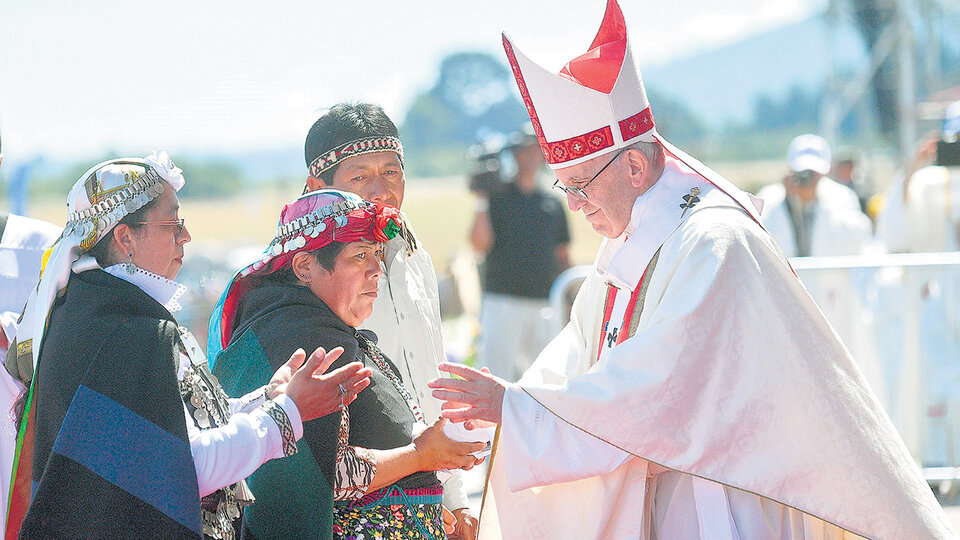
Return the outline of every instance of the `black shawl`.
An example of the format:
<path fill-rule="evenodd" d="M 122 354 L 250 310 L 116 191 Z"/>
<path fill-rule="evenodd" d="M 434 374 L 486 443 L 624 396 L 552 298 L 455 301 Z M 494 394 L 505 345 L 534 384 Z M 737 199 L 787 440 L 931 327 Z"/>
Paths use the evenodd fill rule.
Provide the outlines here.
<path fill-rule="evenodd" d="M 350 415 L 349 445 L 385 450 L 409 445 L 413 438 L 414 415 L 393 384 L 359 348 L 357 330 L 347 325 L 306 287 L 264 279 L 263 284 L 247 293 L 241 299 L 230 344 L 216 359 L 214 371 L 228 393 L 237 394 L 250 391 L 268 382 L 270 375 L 286 361 L 298 347 L 310 354 L 317 346 L 329 350 L 340 345 L 345 351 L 330 369 L 335 369 L 353 361 L 361 361 L 373 370 L 370 384 L 349 407 Z M 331 414 L 304 424 L 304 439 L 299 443 L 300 454 L 269 463 L 251 477 L 250 485 L 258 501 L 244 512 L 244 527 L 258 538 L 304 526 L 304 514 L 291 518 L 291 507 L 326 517 L 331 509 L 340 415 Z M 434 472 L 417 472 L 396 482 L 402 488 L 418 488 L 439 484 Z M 306 450 L 313 458 L 313 463 L 306 464 L 302 455 Z M 399 371 L 388 358 L 389 366 L 399 378 Z M 375 341 L 376 336 L 364 330 L 366 336 Z"/>
<path fill-rule="evenodd" d="M 64 293 L 53 306 L 36 372 L 33 407 L 35 413 L 33 467 L 34 494 L 21 530 L 21 538 L 196 538 L 201 536 L 200 498 L 177 380 L 177 323 L 166 309 L 137 287 L 98 269 L 71 276 Z"/>

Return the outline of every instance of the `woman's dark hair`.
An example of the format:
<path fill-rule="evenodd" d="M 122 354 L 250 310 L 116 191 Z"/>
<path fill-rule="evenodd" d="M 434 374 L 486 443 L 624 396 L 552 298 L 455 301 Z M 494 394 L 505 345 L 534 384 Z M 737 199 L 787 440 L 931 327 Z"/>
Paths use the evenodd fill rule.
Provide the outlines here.
<path fill-rule="evenodd" d="M 305 143 L 305 161 L 308 168 L 317 157 L 351 141 L 369 137 L 385 137 L 390 136 L 400 138 L 397 127 L 380 106 L 369 103 L 341 103 L 335 105 L 315 122 L 308 132 Z M 320 179 L 328 186 L 333 185 L 333 176 L 336 166 L 320 174 Z"/>
<path fill-rule="evenodd" d="M 308 253 L 314 257 L 318 264 L 329 272 L 332 272 L 335 266 L 335 261 L 346 245 L 346 243 L 340 242 L 332 242 L 318 249 Z M 286 267 L 270 276 L 272 279 L 286 283 L 298 283 L 299 281 L 291 265 Z"/>
<path fill-rule="evenodd" d="M 117 258 L 116 254 L 111 254 L 111 248 L 112 229 L 92 247 L 87 252 L 94 257 L 99 265 L 104 268 L 120 262 Z M 143 226 L 138 222 L 145 221 L 146 212 L 158 205 L 159 197 L 153 199 L 136 211 L 125 216 L 116 225 L 125 224 L 132 229 L 137 230 Z"/>

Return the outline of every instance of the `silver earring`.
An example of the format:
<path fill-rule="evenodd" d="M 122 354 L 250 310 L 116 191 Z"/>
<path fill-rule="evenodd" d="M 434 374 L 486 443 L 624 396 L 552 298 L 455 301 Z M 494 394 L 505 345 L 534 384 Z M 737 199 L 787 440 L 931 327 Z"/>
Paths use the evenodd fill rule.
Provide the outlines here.
<path fill-rule="evenodd" d="M 136 270 L 136 267 L 132 260 L 132 252 L 128 252 L 128 260 L 125 264 L 125 269 L 128 274 L 134 274 Z"/>

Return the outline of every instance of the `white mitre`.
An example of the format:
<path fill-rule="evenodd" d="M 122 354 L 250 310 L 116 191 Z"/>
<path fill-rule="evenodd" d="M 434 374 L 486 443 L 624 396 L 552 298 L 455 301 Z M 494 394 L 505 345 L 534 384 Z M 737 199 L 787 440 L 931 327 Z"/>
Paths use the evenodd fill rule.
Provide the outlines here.
<path fill-rule="evenodd" d="M 547 163 L 553 169 L 569 167 L 642 141 L 660 143 L 668 155 L 679 160 L 732 198 L 758 222 L 762 201 L 742 190 L 706 166 L 664 140 L 657 132 L 650 104 L 629 43 L 624 17 L 616 0 L 608 0 L 603 20 L 597 33 L 587 52 L 570 61 L 556 75 L 538 65 L 518 50 L 507 36 L 503 35 L 504 48 L 519 90 Z"/>

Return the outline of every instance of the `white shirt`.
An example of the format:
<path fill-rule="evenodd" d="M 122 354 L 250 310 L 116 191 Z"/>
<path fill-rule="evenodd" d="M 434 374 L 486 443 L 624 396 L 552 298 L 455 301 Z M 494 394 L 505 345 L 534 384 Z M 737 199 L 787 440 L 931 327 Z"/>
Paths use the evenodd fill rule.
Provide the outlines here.
<path fill-rule="evenodd" d="M 363 327 L 373 331 L 378 337 L 378 348 L 400 368 L 403 383 L 417 401 L 429 425 L 439 418 L 441 402 L 432 397 L 426 383 L 440 375 L 436 367 L 444 358 L 442 342 L 439 297 L 436 273 L 430 256 L 420 243 L 412 253 L 405 240 L 398 235 L 384 245 L 385 272 L 379 281 L 378 295 L 372 315 L 364 322 Z M 455 471 L 451 477 L 443 481 L 445 506 L 451 510 L 468 507 L 468 502 L 460 471 Z M 404 220 L 409 229 L 409 221 L 404 215 Z"/>
<path fill-rule="evenodd" d="M 871 236 L 872 226 L 868 217 L 861 211 L 859 201 L 853 190 L 834 181 L 827 177 L 821 177 L 817 185 L 812 228 L 810 234 L 810 256 L 858 255 Z M 765 202 L 762 215 L 764 225 L 768 232 L 772 235 L 788 257 L 797 256 L 798 252 L 794 224 L 787 205 L 785 188 L 781 182 L 763 187 L 758 194 Z"/>
<path fill-rule="evenodd" d="M 9 342 L 13 340 L 16 332 L 16 321 L 29 295 L 39 280 L 40 265 L 43 252 L 55 242 L 61 233 L 61 229 L 50 223 L 26 217 L 10 214 L 0 240 L 0 323 Z M 5 355 L 6 349 L 2 348 L 0 355 Z"/>
<path fill-rule="evenodd" d="M 264 401 L 261 389 L 242 398 L 229 400 L 231 416 L 225 426 L 200 429 L 184 403 L 183 407 L 191 450 L 197 474 L 200 496 L 205 496 L 221 488 L 235 483 L 248 477 L 267 461 L 284 456 L 280 431 L 276 423 L 261 406 Z M 185 290 L 184 286 L 160 276 L 138 268 L 131 274 L 127 272 L 124 264 L 116 264 L 103 270 L 138 287 L 172 312 L 180 310 L 177 300 Z M 295 437 L 298 441 L 304 433 L 297 405 L 288 396 L 282 394 L 273 400 L 282 407 L 293 427 Z M 181 352 L 177 375 L 178 381 L 182 380 L 191 358 Z"/>
<path fill-rule="evenodd" d="M 877 222 L 877 236 L 884 241 L 891 252 L 935 252 L 960 250 L 960 168 L 950 168 L 938 166 L 930 166 L 919 169 L 912 175 L 905 195 L 903 177 L 892 184 L 884 194 L 884 206 L 879 214 Z"/>

